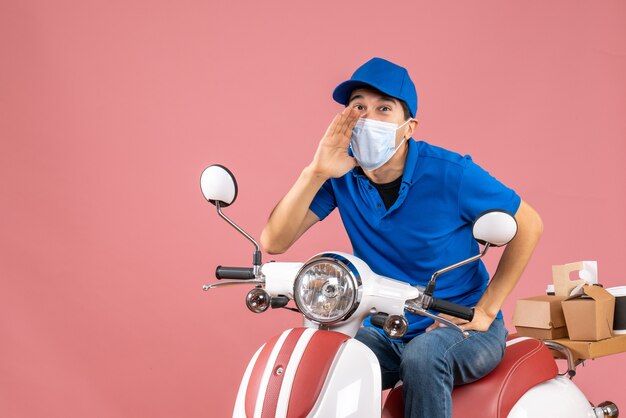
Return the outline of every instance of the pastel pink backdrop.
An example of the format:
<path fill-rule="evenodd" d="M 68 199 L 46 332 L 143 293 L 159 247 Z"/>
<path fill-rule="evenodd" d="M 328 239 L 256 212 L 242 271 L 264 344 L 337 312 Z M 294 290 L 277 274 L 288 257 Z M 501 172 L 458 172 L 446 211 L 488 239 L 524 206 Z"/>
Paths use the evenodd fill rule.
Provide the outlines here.
<path fill-rule="evenodd" d="M 215 162 L 229 166 L 238 178 L 241 195 L 227 213 L 257 238 L 270 211 L 307 163 L 332 116 L 342 108 L 330 99 L 331 89 L 371 56 L 382 56 L 407 66 L 419 90 L 419 127 L 416 137 L 467 154 L 521 194 L 543 217 L 546 231 L 525 274 L 503 309 L 510 328 L 515 299 L 542 293 L 550 280 L 552 264 L 598 259 L 601 282 L 606 286 L 626 285 L 625 253 L 626 171 L 626 2 L 497 2 L 359 2 L 127 1 L 25 1 L 0 3 L 0 229 L 0 417 L 229 417 L 239 382 L 249 357 L 269 336 L 300 322 L 296 314 L 284 311 L 254 315 L 244 308 L 244 287 L 204 293 L 201 284 L 211 281 L 215 265 L 249 263 L 252 247 L 220 220 L 199 193 L 199 176 L 204 167 Z M 593 402 L 610 399 L 625 407 L 626 353 L 588 362 L 575 379 Z M 302 261 L 322 249 L 351 250 L 336 213 L 309 233 L 286 254 L 274 259 Z M 493 272 L 498 256 L 496 251 L 486 261 Z"/>

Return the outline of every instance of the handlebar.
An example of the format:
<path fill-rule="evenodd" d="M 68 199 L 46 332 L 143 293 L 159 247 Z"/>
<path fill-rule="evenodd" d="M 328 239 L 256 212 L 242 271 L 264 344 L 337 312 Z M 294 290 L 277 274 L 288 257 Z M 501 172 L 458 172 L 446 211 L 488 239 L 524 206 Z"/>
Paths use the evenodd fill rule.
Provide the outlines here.
<path fill-rule="evenodd" d="M 215 275 L 218 280 L 225 279 L 239 279 L 241 280 L 254 279 L 255 277 L 253 268 L 241 267 L 217 266 L 215 273 Z"/>
<path fill-rule="evenodd" d="M 449 315 L 469 321 L 472 321 L 474 314 L 474 309 L 468 307 L 444 300 L 435 298 L 432 298 L 432 301 L 428 309 Z"/>

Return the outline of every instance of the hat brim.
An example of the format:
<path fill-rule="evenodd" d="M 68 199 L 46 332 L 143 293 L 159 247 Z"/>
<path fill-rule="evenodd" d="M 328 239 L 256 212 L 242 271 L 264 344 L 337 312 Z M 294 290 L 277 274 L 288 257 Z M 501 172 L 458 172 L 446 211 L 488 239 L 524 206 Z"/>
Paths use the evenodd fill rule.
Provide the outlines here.
<path fill-rule="evenodd" d="M 360 88 L 366 87 L 375 89 L 389 96 L 397 99 L 403 101 L 391 92 L 387 91 L 384 87 L 379 86 L 374 83 L 351 79 L 343 82 L 337 86 L 333 92 L 333 99 L 337 102 L 347 107 L 350 97 L 353 90 Z M 412 117 L 416 116 L 414 110 L 409 107 L 410 112 Z"/>
<path fill-rule="evenodd" d="M 348 104 L 352 91 L 358 88 L 368 87 L 373 88 L 382 92 L 390 96 L 394 97 L 393 95 L 385 91 L 378 86 L 371 83 L 358 80 L 347 80 L 338 85 L 333 92 L 333 99 L 344 106 Z"/>

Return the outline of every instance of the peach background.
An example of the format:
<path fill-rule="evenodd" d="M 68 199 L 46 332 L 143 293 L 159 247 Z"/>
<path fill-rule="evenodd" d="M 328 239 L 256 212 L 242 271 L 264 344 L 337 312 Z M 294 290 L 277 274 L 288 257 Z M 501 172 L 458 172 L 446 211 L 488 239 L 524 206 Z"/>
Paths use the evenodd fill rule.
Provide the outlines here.
<path fill-rule="evenodd" d="M 265 339 L 300 320 L 291 312 L 248 313 L 243 303 L 244 287 L 205 294 L 201 284 L 211 280 L 216 264 L 248 264 L 252 248 L 216 216 L 199 191 L 199 175 L 206 165 L 219 162 L 231 168 L 239 180 L 240 200 L 226 212 L 257 237 L 269 213 L 310 158 L 331 117 L 342 108 L 330 100 L 331 89 L 371 56 L 382 56 L 408 67 L 420 94 L 419 138 L 469 155 L 533 204 L 545 220 L 545 233 L 527 272 L 504 308 L 509 326 L 516 298 L 542 293 L 550 279 L 550 265 L 586 259 L 598 260 L 601 281 L 607 286 L 626 285 L 625 252 L 626 172 L 626 3 L 617 1 L 441 2 L 282 2 L 125 0 L 121 1 L 0 1 L 0 231 L 0 417 L 224 417 L 230 414 L 241 375 L 250 356 Z M 594 403 L 610 399 L 625 407 L 626 353 L 589 362 L 575 380 Z M 350 249 L 336 213 L 305 236 L 289 253 L 276 259 L 301 261 L 323 249 Z M 495 250 L 487 260 L 492 270 L 498 258 Z"/>

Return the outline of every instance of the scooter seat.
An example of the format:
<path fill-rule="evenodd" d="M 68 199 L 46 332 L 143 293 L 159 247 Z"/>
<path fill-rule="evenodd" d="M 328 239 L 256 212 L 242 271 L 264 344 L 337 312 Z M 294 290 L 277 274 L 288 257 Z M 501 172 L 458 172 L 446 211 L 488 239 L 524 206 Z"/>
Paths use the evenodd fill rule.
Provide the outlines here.
<path fill-rule="evenodd" d="M 479 380 L 470 384 L 455 387 L 452 396 L 453 408 L 453 417 L 474 418 L 505 418 L 516 403 L 530 388 L 553 378 L 558 374 L 558 368 L 549 350 L 540 340 L 524 337 L 520 337 L 508 340 L 504 356 L 501 362 L 491 373 Z M 402 397 L 402 386 L 398 386 L 389 392 L 384 406 L 382 418 L 403 418 L 404 408 Z"/>

